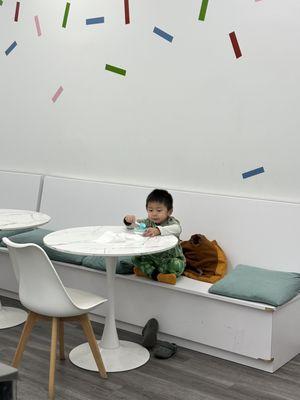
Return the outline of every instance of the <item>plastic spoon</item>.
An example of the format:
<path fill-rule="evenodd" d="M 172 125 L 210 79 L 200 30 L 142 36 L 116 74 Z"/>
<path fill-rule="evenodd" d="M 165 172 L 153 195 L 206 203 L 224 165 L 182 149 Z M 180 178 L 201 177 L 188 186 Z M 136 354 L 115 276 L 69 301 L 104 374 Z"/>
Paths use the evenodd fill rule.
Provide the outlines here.
<path fill-rule="evenodd" d="M 146 228 L 146 224 L 142 222 L 135 221 L 135 223 L 139 228 L 144 229 Z"/>

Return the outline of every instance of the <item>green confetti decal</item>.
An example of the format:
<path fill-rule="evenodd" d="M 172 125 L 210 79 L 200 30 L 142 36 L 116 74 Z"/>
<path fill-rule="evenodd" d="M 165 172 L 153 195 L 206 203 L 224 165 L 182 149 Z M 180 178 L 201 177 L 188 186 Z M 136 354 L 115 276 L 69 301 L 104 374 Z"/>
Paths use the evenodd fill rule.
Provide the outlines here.
<path fill-rule="evenodd" d="M 108 71 L 109 71 L 125 76 L 126 74 L 126 70 L 119 68 L 118 67 L 107 64 L 106 65 L 105 69 Z"/>
<path fill-rule="evenodd" d="M 2 6 L 3 2 L 3 0 L 0 0 L 0 6 Z"/>
<path fill-rule="evenodd" d="M 204 21 L 205 19 L 208 3 L 209 0 L 202 0 L 202 3 L 200 12 L 199 16 L 199 20 Z"/>
<path fill-rule="evenodd" d="M 70 3 L 67 2 L 66 4 L 64 16 L 62 26 L 64 28 L 66 28 L 68 18 L 70 7 Z"/>

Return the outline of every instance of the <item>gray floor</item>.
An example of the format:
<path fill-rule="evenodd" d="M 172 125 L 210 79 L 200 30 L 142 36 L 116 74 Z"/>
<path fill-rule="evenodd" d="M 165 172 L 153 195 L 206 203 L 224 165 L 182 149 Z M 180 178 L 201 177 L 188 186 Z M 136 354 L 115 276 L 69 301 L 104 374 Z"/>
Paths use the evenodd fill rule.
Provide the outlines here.
<path fill-rule="evenodd" d="M 166 360 L 160 360 L 151 357 L 150 361 L 145 365 L 135 370 L 126 372 L 109 374 L 109 378 L 105 380 L 101 379 L 96 373 L 84 371 L 74 366 L 67 360 L 63 362 L 57 361 L 56 380 L 56 400 L 63 400 L 170 400 L 291 400 L 300 400 L 300 354 L 295 358 L 273 374 L 260 371 L 189 350 L 180 347 L 178 352 L 173 358 Z M 40 322 L 35 327 L 26 348 L 20 369 L 20 377 L 18 385 L 18 400 L 42 400 L 47 398 L 50 334 L 50 324 L 46 322 Z M 23 326 L 13 328 L 0 331 L 0 361 L 10 364 Z M 66 352 L 70 351 L 73 347 L 85 341 L 81 329 L 76 325 L 66 324 L 65 331 Z M 119 330 L 119 338 L 140 342 L 140 336 Z M 15 301 L 2 297 L 3 305 L 20 305 Z M 97 337 L 101 334 L 103 326 L 99 324 L 93 324 Z"/>

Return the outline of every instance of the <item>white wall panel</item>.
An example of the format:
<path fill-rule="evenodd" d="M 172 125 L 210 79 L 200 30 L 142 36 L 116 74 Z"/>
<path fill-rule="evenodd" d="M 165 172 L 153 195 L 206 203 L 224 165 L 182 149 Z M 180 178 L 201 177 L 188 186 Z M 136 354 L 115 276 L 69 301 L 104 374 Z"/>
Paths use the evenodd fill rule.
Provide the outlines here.
<path fill-rule="evenodd" d="M 299 168 L 299 135 L 300 115 L 298 111 L 300 92 L 297 84 L 300 80 L 300 2 L 296 0 L 277 0 L 256 2 L 252 0 L 209 0 L 205 22 L 198 21 L 201 0 L 130 0 L 131 23 L 125 26 L 123 0 L 72 0 L 66 29 L 61 27 L 66 2 L 60 0 L 46 1 L 31 0 L 21 3 L 19 21 L 14 23 L 15 2 L 4 0 L 0 10 L 0 95 L 1 169 L 6 169 L 153 186 L 167 185 L 174 188 L 299 202 L 300 193 Z M 228 35 L 232 31 L 236 32 L 243 56 L 236 60 Z M 155 25 L 175 36 L 170 44 L 152 33 Z M 243 181 L 241 173 L 264 165 L 265 173 Z M 126 69 L 126 78 L 104 70 L 107 63 Z M 86 27 L 85 18 L 105 16 L 105 24 Z M 34 21 L 35 14 L 40 18 L 42 36 L 37 36 Z M 65 89 L 54 105 L 51 98 L 60 85 Z M 4 52 L 15 39 L 18 45 L 8 57 Z"/>

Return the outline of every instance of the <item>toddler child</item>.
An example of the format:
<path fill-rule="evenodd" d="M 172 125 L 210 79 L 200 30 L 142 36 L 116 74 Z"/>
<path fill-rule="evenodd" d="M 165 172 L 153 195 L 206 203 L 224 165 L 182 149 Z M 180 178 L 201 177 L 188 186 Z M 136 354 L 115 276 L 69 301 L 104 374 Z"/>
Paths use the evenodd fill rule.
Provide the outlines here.
<path fill-rule="evenodd" d="M 134 228 L 136 221 L 146 225 L 146 230 L 143 236 L 151 237 L 161 235 L 168 235 L 173 234 L 179 238 L 181 231 L 181 227 L 178 220 L 171 216 L 173 211 L 173 199 L 170 193 L 165 190 L 155 189 L 148 196 L 146 200 L 146 208 L 148 216 L 146 219 L 136 219 L 136 215 L 126 215 L 123 221 L 126 226 L 130 229 Z M 185 259 L 179 242 L 176 247 L 160 253 L 133 257 L 132 261 L 135 266 L 134 269 L 135 274 L 139 276 L 145 276 L 165 283 L 176 284 L 176 278 L 182 274 L 185 268 Z"/>

